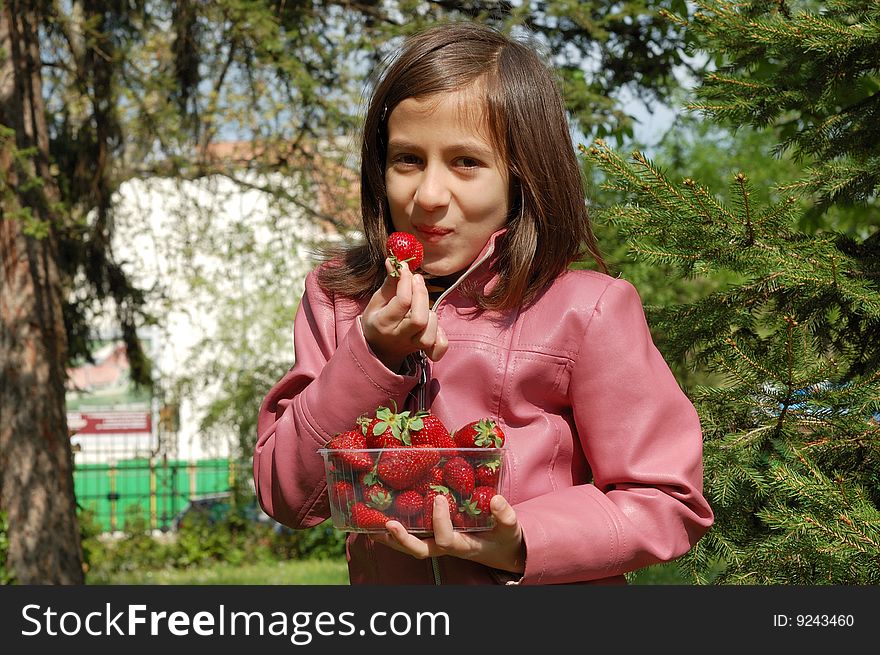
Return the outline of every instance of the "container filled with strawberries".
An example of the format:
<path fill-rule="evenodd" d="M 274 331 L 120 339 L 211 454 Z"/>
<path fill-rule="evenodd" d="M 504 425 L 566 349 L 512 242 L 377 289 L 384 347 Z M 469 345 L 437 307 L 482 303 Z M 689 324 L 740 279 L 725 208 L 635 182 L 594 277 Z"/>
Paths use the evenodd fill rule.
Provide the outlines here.
<path fill-rule="evenodd" d="M 447 498 L 453 527 L 457 531 L 468 532 L 488 530 L 495 526 L 488 503 L 498 491 L 504 475 L 504 433 L 498 422 L 489 416 L 470 421 L 452 432 L 429 410 L 403 411 L 381 406 L 374 413 L 361 416 L 351 430 L 335 435 L 319 452 L 324 460 L 333 523 L 338 529 L 354 532 L 384 532 L 386 521 L 397 520 L 412 534 L 429 534 L 433 532 L 433 499 L 439 495 Z"/>

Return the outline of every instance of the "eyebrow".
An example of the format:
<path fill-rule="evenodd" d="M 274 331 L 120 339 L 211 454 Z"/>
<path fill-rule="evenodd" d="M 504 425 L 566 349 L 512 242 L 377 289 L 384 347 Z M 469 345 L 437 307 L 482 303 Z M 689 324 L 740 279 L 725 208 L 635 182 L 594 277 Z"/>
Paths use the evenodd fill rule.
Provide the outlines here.
<path fill-rule="evenodd" d="M 472 153 L 480 158 L 493 160 L 496 158 L 495 153 L 492 149 L 476 142 L 469 141 L 450 145 L 444 150 L 455 152 L 463 152 Z M 422 149 L 417 143 L 405 140 L 395 139 L 388 142 L 388 151 L 418 151 Z"/>

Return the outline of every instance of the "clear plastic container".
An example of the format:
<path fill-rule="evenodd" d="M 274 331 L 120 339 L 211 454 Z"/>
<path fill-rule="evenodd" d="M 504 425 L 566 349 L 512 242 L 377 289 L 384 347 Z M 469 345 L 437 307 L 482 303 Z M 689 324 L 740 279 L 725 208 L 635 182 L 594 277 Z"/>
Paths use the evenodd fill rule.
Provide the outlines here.
<path fill-rule="evenodd" d="M 439 494 L 447 497 L 454 530 L 462 532 L 484 531 L 494 528 L 494 520 L 488 508 L 489 500 L 501 487 L 505 470 L 506 448 L 450 448 L 403 447 L 378 449 L 318 449 L 324 461 L 333 524 L 340 530 L 352 532 L 386 532 L 385 521 L 398 520 L 410 533 L 423 535 L 433 533 L 432 517 L 433 497 Z"/>

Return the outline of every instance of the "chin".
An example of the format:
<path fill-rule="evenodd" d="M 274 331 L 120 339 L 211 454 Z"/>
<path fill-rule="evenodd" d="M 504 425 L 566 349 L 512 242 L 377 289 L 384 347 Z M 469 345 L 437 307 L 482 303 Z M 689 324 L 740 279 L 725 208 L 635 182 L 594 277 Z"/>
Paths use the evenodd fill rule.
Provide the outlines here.
<path fill-rule="evenodd" d="M 443 258 L 438 260 L 428 261 L 422 263 L 421 270 L 433 276 L 438 277 L 446 276 L 461 272 L 467 269 L 471 262 L 467 261 L 463 262 L 447 258 Z"/>
<path fill-rule="evenodd" d="M 427 264 L 423 264 L 420 268 L 421 271 L 435 277 L 439 277 L 447 275 L 445 267 L 430 263 Z"/>

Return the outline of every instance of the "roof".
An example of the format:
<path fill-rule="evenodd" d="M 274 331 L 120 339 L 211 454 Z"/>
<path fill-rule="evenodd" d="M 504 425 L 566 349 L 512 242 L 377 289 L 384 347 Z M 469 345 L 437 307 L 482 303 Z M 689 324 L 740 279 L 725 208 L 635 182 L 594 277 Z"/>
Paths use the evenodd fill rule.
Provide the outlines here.
<path fill-rule="evenodd" d="M 360 192 L 359 171 L 347 162 L 351 159 L 338 144 L 326 144 L 322 146 L 306 146 L 287 143 L 263 144 L 251 141 L 223 141 L 210 143 L 205 150 L 205 160 L 213 164 L 229 164 L 235 167 L 253 168 L 257 164 L 280 172 L 304 174 L 314 195 L 313 200 L 304 195 L 301 200 L 319 214 L 324 216 L 337 227 L 360 228 Z"/>

